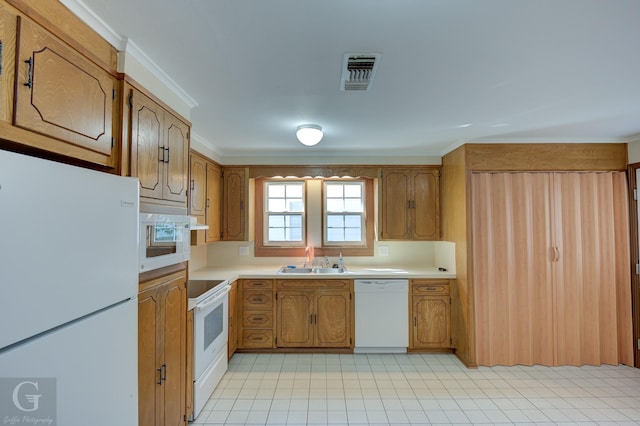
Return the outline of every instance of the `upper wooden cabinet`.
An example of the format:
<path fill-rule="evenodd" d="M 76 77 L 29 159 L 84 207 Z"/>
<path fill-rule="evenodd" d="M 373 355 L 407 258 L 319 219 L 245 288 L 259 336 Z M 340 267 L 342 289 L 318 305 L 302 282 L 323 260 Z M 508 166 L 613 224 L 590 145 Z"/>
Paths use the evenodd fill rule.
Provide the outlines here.
<path fill-rule="evenodd" d="M 192 245 L 199 245 L 221 240 L 222 188 L 222 174 L 220 166 L 216 163 L 196 152 L 192 150 L 191 155 L 189 209 L 189 214 L 197 217 L 198 223 L 208 225 L 208 230 L 199 230 L 192 234 Z"/>
<path fill-rule="evenodd" d="M 216 241 L 220 241 L 222 232 L 222 222 L 221 218 L 222 212 L 222 174 L 220 166 L 211 162 L 207 162 L 206 167 L 206 222 L 209 227 L 206 239 L 207 243 Z"/>
<path fill-rule="evenodd" d="M 192 151 L 190 158 L 190 182 L 189 205 L 189 214 L 192 216 L 206 216 L 206 201 L 207 197 L 206 190 L 206 181 L 207 175 L 206 171 L 207 159 Z"/>
<path fill-rule="evenodd" d="M 440 170 L 435 168 L 405 168 L 401 169 L 385 169 L 381 171 L 380 222 L 380 239 L 385 240 L 438 240 L 440 236 Z"/>
<path fill-rule="evenodd" d="M 103 48 L 107 43 L 85 27 L 81 34 L 69 28 L 77 24 L 77 18 L 64 9 L 51 2 L 28 4 L 22 1 L 10 1 L 18 10 L 4 2 L 0 3 L 0 38 L 2 42 L 2 74 L 0 84 L 2 91 L 0 109 L 0 128 L 5 140 L 113 169 L 118 167 L 118 139 L 113 137 L 117 134 L 118 120 L 114 120 L 119 106 L 119 82 L 116 77 L 115 62 L 111 62 L 111 55 L 115 56 L 115 49 Z M 56 13 L 58 28 L 42 16 L 48 13 Z M 47 23 L 47 31 L 33 20 L 30 16 Z M 98 55 L 107 56 L 103 58 L 91 52 L 94 46 Z M 82 36 L 82 42 L 75 40 L 73 36 Z M 87 42 L 90 46 L 81 45 Z"/>
<path fill-rule="evenodd" d="M 140 196 L 153 203 L 167 204 L 186 207 L 187 202 L 189 159 L 189 125 L 175 116 L 165 108 L 135 88 L 130 88 L 128 92 L 129 102 L 129 114 L 125 119 L 129 122 L 130 134 L 131 164 L 131 175 L 139 177 L 140 185 Z"/>
<path fill-rule="evenodd" d="M 226 241 L 246 241 L 248 238 L 247 225 L 248 221 L 247 218 L 248 212 L 246 199 L 248 192 L 248 174 L 246 168 L 229 168 L 225 167 L 223 170 L 223 200 L 222 204 L 223 214 L 223 230 L 222 239 Z"/>

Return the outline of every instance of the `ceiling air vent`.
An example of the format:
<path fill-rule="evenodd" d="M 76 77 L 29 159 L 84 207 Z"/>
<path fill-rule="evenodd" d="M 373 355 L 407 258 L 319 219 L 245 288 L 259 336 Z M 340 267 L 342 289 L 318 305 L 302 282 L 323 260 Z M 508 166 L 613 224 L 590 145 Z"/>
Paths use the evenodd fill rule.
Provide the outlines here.
<path fill-rule="evenodd" d="M 341 91 L 367 91 L 371 87 L 378 65 L 381 54 L 345 54 L 344 56 L 340 88 Z"/>

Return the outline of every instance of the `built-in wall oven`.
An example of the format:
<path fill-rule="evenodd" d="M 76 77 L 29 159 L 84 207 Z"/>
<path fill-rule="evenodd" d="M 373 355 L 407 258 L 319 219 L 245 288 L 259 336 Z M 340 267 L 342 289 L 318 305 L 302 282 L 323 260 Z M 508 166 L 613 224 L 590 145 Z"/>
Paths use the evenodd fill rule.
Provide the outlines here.
<path fill-rule="evenodd" d="M 194 311 L 193 361 L 194 369 L 193 381 L 194 391 L 194 419 L 203 408 L 227 369 L 228 311 L 228 293 L 230 289 L 229 281 L 219 280 L 190 280 L 188 284 L 188 294 L 191 304 L 195 304 Z"/>

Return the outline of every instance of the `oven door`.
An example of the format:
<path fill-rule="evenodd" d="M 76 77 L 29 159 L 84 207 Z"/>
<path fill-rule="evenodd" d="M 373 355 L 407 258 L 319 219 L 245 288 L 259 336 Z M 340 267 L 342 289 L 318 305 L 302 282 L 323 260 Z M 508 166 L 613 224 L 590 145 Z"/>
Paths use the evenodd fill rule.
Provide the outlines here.
<path fill-rule="evenodd" d="M 218 354 L 225 349 L 228 337 L 228 294 L 230 287 L 227 285 L 197 305 L 196 304 L 194 315 L 194 380 L 197 380 L 207 368 L 215 359 Z"/>

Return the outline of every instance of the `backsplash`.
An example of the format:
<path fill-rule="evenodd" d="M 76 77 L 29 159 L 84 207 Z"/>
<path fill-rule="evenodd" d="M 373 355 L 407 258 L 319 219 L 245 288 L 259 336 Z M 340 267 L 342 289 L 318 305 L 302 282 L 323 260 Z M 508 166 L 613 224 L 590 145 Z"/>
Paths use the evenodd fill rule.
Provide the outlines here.
<path fill-rule="evenodd" d="M 423 267 L 444 267 L 449 271 L 455 273 L 455 243 L 444 241 L 417 242 L 403 241 L 376 241 L 375 246 L 375 256 L 362 256 L 344 257 L 344 263 L 347 268 L 351 266 L 369 266 L 392 267 L 413 265 Z M 274 267 L 289 265 L 302 266 L 304 262 L 304 257 L 253 257 L 253 242 L 218 242 L 203 246 L 192 247 L 190 263 L 190 270 L 194 271 L 206 267 L 233 267 L 273 265 Z M 330 257 L 330 263 L 337 263 L 337 258 Z M 380 257 L 380 253 L 387 251 L 388 255 Z"/>

